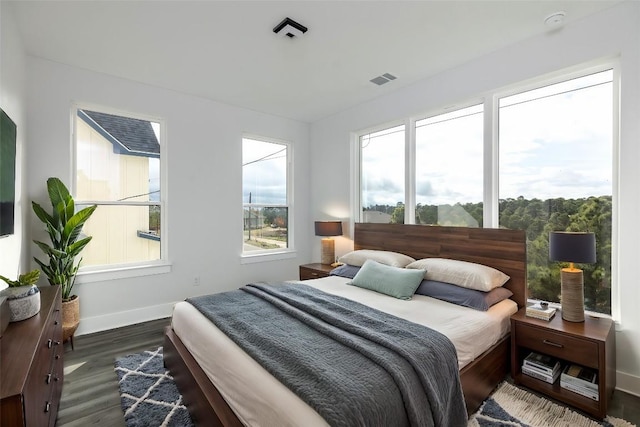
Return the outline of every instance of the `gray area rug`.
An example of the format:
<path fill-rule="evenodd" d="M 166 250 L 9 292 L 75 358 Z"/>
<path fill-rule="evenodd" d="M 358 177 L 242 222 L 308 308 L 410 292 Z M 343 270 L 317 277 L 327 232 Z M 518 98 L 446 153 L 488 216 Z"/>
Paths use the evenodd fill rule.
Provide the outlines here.
<path fill-rule="evenodd" d="M 130 355 L 115 359 L 115 370 L 118 375 L 122 409 L 124 413 L 125 424 L 129 427 L 185 427 L 194 426 L 186 408 L 182 402 L 182 398 L 172 378 L 164 367 L 162 347 L 158 349 Z"/>
<path fill-rule="evenodd" d="M 130 355 L 116 359 L 115 366 L 119 381 L 122 408 L 127 427 L 153 427 L 162 426 L 189 427 L 193 425 L 178 389 L 163 365 L 162 356 L 162 346 L 155 350 Z M 635 427 L 625 420 L 609 417 L 601 422 L 597 422 L 566 407 L 559 405 L 505 382 L 504 381 L 469 420 L 468 427 L 539 427 L 567 426 L 576 427 Z"/>

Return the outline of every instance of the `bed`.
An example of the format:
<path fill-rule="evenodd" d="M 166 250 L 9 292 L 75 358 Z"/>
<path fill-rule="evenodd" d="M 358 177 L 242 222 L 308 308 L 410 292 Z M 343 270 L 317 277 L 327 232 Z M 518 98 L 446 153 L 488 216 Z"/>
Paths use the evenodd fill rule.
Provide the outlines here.
<path fill-rule="evenodd" d="M 511 299 L 516 309 L 524 306 L 526 298 L 525 280 L 526 276 L 526 260 L 525 237 L 523 231 L 513 230 L 386 224 L 355 224 L 354 235 L 354 249 L 371 249 L 403 253 L 416 259 L 431 258 L 449 258 L 486 265 L 504 272 L 511 278 L 504 286 L 513 292 Z M 215 378 L 222 391 L 218 390 L 205 371 L 216 369 L 225 371 L 239 359 L 236 355 L 231 357 L 235 362 L 225 366 L 221 356 L 214 368 L 209 367 L 195 344 L 201 339 L 192 337 L 188 331 L 198 329 L 192 324 L 179 326 L 177 322 L 175 327 L 179 332 L 170 327 L 166 330 L 164 348 L 165 365 L 170 371 L 183 395 L 185 403 L 196 422 L 208 425 L 234 426 L 243 424 L 236 413 L 247 423 L 251 423 L 251 417 L 246 415 L 246 409 L 238 410 L 238 405 L 251 409 L 272 405 L 274 396 L 276 401 L 287 402 L 285 411 L 309 410 L 303 407 L 296 409 L 297 402 L 281 396 L 287 395 L 286 387 L 277 385 L 251 384 L 246 387 L 254 392 L 246 393 L 226 389 L 224 383 Z M 509 330 L 502 330 L 489 348 L 478 355 L 473 354 L 466 360 L 461 360 L 460 380 L 468 413 L 474 412 L 506 374 L 509 360 Z M 338 289 L 341 285 L 338 278 L 332 278 L 333 285 L 318 285 L 329 289 L 334 286 Z M 198 317 L 188 313 L 183 318 Z M 243 382 L 242 378 L 231 376 L 239 382 Z M 196 358 L 203 362 L 201 367 Z M 317 425 L 323 425 L 319 419 Z"/>

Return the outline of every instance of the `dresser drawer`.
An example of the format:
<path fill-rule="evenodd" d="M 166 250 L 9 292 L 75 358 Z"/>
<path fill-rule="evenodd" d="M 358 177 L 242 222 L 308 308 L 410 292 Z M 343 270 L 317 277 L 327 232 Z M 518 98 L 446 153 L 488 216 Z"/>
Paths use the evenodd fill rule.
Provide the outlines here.
<path fill-rule="evenodd" d="M 598 344 L 589 340 L 577 338 L 547 330 L 522 324 L 517 324 L 515 334 L 516 344 L 544 354 L 546 354 L 585 366 L 597 369 L 599 360 L 598 355 Z"/>

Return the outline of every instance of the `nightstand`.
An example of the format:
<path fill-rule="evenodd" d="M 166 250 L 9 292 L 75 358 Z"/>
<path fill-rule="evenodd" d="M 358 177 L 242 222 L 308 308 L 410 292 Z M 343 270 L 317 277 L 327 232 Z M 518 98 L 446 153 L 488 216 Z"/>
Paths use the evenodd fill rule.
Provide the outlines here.
<path fill-rule="evenodd" d="M 511 317 L 511 373 L 515 384 L 520 384 L 581 410 L 594 417 L 601 419 L 606 417 L 609 401 L 615 387 L 615 335 L 614 324 L 611 319 L 585 316 L 585 322 L 564 322 L 559 311 L 549 322 L 527 317 L 523 308 Z M 532 351 L 558 358 L 564 363 L 573 363 L 595 369 L 598 373 L 598 388 L 599 400 L 596 401 L 560 387 L 560 378 L 553 385 L 521 373 L 523 359 Z"/>
<path fill-rule="evenodd" d="M 328 264 L 312 263 L 310 264 L 300 265 L 299 270 L 300 280 L 304 280 L 315 279 L 329 276 L 329 272 L 335 268 Z"/>

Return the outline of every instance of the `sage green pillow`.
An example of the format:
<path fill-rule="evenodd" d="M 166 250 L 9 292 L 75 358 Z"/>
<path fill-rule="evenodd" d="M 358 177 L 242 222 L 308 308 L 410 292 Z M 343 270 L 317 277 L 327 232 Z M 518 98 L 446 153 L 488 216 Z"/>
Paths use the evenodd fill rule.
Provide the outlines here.
<path fill-rule="evenodd" d="M 367 260 L 349 284 L 381 293 L 400 299 L 406 300 L 410 300 L 423 279 L 425 274 L 425 270 L 417 270 L 394 267 L 382 264 L 372 260 Z"/>

